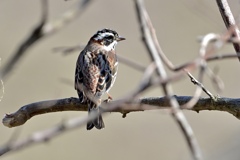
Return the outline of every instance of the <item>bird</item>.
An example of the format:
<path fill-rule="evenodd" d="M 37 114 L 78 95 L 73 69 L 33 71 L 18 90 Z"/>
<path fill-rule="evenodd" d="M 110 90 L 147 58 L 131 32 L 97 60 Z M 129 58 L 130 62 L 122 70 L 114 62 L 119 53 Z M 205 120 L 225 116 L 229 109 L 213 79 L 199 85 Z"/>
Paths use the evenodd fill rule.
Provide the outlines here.
<path fill-rule="evenodd" d="M 115 48 L 118 42 L 125 40 L 125 38 L 118 35 L 118 34 L 115 30 L 104 28 L 104 29 L 97 31 L 90 39 L 85 47 L 80 53 L 77 60 L 76 64 L 75 77 L 75 90 L 77 91 L 79 99 L 81 103 L 86 103 L 88 106 L 88 115 L 92 112 L 98 113 L 98 115 L 94 120 L 88 121 L 86 129 L 90 130 L 93 128 L 101 129 L 105 128 L 104 122 L 100 113 L 100 107 L 102 100 L 102 96 L 106 93 L 108 96 L 107 102 L 108 101 L 112 100 L 112 96 L 109 93 L 109 91 L 112 87 L 115 81 L 117 75 L 118 67 L 118 61 L 116 53 Z"/>

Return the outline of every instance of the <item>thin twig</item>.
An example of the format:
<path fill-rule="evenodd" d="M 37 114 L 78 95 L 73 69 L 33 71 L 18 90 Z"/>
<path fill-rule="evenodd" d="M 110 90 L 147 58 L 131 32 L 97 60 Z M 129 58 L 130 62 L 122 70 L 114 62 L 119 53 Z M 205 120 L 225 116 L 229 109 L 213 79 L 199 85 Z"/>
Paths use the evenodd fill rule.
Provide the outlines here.
<path fill-rule="evenodd" d="M 215 99 L 215 95 L 214 97 L 213 94 L 205 88 L 203 84 L 198 81 L 198 80 L 194 78 L 190 72 L 187 72 L 188 75 L 190 79 L 193 84 L 198 86 L 201 87 L 201 88 L 210 98 L 214 100 Z"/>
<path fill-rule="evenodd" d="M 240 32 L 238 26 L 237 26 L 233 15 L 230 8 L 227 0 L 216 0 L 217 4 L 223 20 L 225 24 L 227 29 L 232 30 L 232 36 L 238 39 L 240 39 Z M 233 43 L 233 45 L 235 49 L 236 52 L 240 52 L 240 44 L 238 43 Z M 240 58 L 239 59 L 240 61 Z"/>

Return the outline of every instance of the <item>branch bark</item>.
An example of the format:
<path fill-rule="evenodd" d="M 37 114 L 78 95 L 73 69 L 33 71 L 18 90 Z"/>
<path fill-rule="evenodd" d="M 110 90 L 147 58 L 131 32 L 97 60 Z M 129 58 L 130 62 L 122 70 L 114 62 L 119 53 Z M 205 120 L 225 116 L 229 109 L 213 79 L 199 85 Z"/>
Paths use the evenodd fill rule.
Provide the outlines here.
<path fill-rule="evenodd" d="M 72 111 L 87 111 L 87 105 L 80 103 L 79 98 L 70 97 L 72 98 L 67 98 L 54 100 L 50 100 L 32 103 L 23 106 L 18 110 L 14 113 L 6 114 L 2 120 L 3 124 L 8 127 L 14 127 L 22 125 L 28 120 L 33 117 L 39 115 L 53 112 Z M 218 99 L 214 101 L 210 98 L 200 98 L 193 108 L 187 109 L 188 110 L 197 111 L 197 112 L 205 110 L 225 111 L 231 114 L 240 120 L 240 99 L 227 98 L 223 97 Z M 119 107 L 111 112 L 118 112 L 124 114 L 132 112 L 151 110 L 166 109 L 170 109 L 168 101 L 165 97 L 149 97 L 147 98 L 143 98 L 133 103 L 127 103 L 123 104 Z M 174 96 L 180 105 L 186 104 L 193 97 L 189 96 Z M 108 112 L 107 106 L 103 108 L 103 112 Z M 109 104 L 118 103 L 118 101 L 114 101 Z"/>

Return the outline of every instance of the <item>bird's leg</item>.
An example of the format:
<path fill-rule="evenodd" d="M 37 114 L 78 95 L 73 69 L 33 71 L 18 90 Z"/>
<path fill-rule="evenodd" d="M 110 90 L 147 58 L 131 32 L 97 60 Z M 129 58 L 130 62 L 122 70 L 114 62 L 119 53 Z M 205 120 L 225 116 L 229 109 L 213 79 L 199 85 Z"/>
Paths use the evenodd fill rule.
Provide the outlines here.
<path fill-rule="evenodd" d="M 112 96 L 108 93 L 107 92 L 108 98 L 105 100 L 104 101 L 105 103 L 109 103 L 112 99 L 113 100 Z"/>

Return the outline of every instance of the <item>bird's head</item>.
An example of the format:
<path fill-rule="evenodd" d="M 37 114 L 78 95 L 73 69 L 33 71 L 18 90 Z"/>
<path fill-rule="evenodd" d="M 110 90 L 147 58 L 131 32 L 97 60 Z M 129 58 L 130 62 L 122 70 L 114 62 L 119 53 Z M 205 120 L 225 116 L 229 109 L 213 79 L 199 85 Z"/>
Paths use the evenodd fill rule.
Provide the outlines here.
<path fill-rule="evenodd" d="M 103 46 L 104 48 L 105 49 L 109 51 L 112 50 L 114 50 L 116 45 L 119 41 L 125 40 L 125 38 L 118 35 L 119 34 L 115 31 L 110 29 L 105 29 L 107 28 L 100 30 L 95 34 L 91 37 L 90 41 L 96 42 Z"/>

